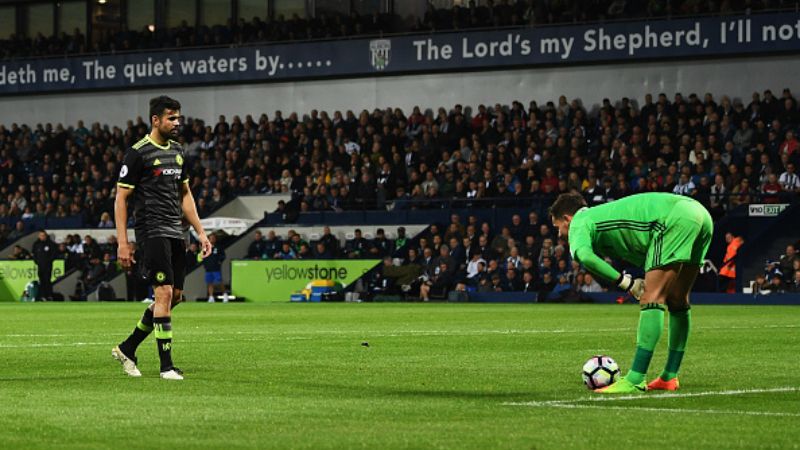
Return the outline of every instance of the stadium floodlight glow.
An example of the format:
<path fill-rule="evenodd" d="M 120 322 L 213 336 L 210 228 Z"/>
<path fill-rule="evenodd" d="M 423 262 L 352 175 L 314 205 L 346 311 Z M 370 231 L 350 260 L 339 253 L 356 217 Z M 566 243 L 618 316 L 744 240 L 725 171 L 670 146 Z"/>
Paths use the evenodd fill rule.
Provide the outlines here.
<path fill-rule="evenodd" d="M 106 4 L 107 2 L 107 0 L 98 0 L 98 3 L 102 5 L 102 4 Z"/>
<path fill-rule="evenodd" d="M 150 32 L 154 32 L 155 30 L 155 25 L 153 24 L 148 25 L 147 27 Z"/>

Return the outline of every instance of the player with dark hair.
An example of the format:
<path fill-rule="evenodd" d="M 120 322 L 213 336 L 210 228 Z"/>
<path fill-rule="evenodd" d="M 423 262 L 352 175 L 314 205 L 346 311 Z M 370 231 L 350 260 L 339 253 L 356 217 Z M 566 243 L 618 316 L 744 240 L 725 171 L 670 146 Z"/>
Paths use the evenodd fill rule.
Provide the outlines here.
<path fill-rule="evenodd" d="M 689 295 L 710 244 L 713 232 L 713 221 L 706 209 L 698 202 L 690 198 L 667 193 L 643 193 L 589 208 L 581 194 L 560 194 L 550 209 L 550 215 L 561 236 L 567 238 L 572 256 L 592 273 L 614 283 L 620 288 L 631 293 L 641 304 L 637 340 L 637 347 L 631 370 L 620 380 L 595 392 L 612 394 L 643 392 L 647 390 L 677 390 L 679 386 L 677 375 L 684 353 L 690 330 L 691 317 Z M 669 353 L 665 369 L 657 379 L 646 385 L 645 376 L 664 325 L 665 305 L 669 310 Z M 626 261 L 644 269 L 645 279 L 633 279 L 629 274 L 621 274 L 604 260 L 602 256 Z"/>
<path fill-rule="evenodd" d="M 204 258 L 212 252 L 212 246 L 201 224 L 183 165 L 183 149 L 175 139 L 178 134 L 181 119 L 179 102 L 166 96 L 160 96 L 150 100 L 151 132 L 127 150 L 119 175 L 115 204 L 115 215 L 118 243 L 118 258 L 125 270 L 135 261 L 127 233 L 127 201 L 133 194 L 136 242 L 143 247 L 143 274 L 154 287 L 155 301 L 146 311 L 131 335 L 123 342 L 112 349 L 112 356 L 119 361 L 128 375 L 136 377 L 141 376 L 134 353 L 143 340 L 154 330 L 158 346 L 161 379 L 183 380 L 182 372 L 173 365 L 171 354 L 172 342 L 171 309 L 181 301 L 185 273 L 185 242 L 183 238 L 182 217 L 193 227 L 199 236 Z"/>

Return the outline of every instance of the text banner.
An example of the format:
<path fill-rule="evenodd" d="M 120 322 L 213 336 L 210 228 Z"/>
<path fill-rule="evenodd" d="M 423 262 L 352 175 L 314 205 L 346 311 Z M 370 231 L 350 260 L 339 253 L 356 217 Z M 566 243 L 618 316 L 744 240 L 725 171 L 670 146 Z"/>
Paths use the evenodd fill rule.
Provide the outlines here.
<path fill-rule="evenodd" d="M 38 271 L 37 266 L 33 260 L 0 260 L 0 301 L 19 301 L 24 291 L 27 284 L 31 281 L 38 280 Z M 53 263 L 51 280 L 54 280 L 64 275 L 64 260 L 55 260 Z"/>
<path fill-rule="evenodd" d="M 773 217 L 777 216 L 787 208 L 790 204 L 749 204 L 748 207 L 749 216 L 754 217 Z"/>
<path fill-rule="evenodd" d="M 481 31 L 407 36 L 379 39 L 363 39 L 254 46 L 232 48 L 142 52 L 92 57 L 78 57 L 26 60 L 0 63 L 0 94 L 164 86 L 275 81 L 299 79 L 492 68 L 685 57 L 701 57 L 799 51 L 800 47 L 800 12 L 787 12 L 756 15 L 547 27 L 485 32 Z"/>
<path fill-rule="evenodd" d="M 231 264 L 231 275 L 232 293 L 238 297 L 244 297 L 249 301 L 277 301 L 288 302 L 292 294 L 305 288 L 307 284 L 314 280 L 328 280 L 339 282 L 345 287 L 354 282 L 364 274 L 379 264 L 381 260 L 233 260 Z"/>

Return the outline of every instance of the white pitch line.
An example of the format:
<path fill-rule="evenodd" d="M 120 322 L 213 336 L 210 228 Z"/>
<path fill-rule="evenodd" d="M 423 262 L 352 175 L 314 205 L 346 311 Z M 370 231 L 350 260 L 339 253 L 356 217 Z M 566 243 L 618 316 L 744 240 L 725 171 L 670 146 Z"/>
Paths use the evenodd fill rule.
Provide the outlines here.
<path fill-rule="evenodd" d="M 554 400 L 544 401 L 516 402 L 508 402 L 502 404 L 506 406 L 549 406 L 593 402 L 663 399 L 668 398 L 683 398 L 713 396 L 724 396 L 741 395 L 765 393 L 796 392 L 800 391 L 800 387 L 779 387 L 777 388 L 761 388 L 719 391 L 711 391 L 680 393 L 667 393 L 655 395 L 648 395 L 604 396 L 587 397 L 575 399 Z"/>
<path fill-rule="evenodd" d="M 43 343 L 21 344 L 14 344 L 8 345 L 4 344 L 0 344 L 0 348 L 29 348 L 52 347 L 69 347 L 92 346 L 111 346 L 115 345 L 115 341 L 108 341 L 106 342 L 83 342 L 61 343 Z M 240 342 L 263 341 L 263 339 L 257 338 L 238 338 L 234 339 L 218 338 L 217 339 L 203 340 L 196 340 L 186 339 L 179 341 L 183 343 L 196 344 L 211 344 L 221 342 Z"/>
<path fill-rule="evenodd" d="M 590 409 L 615 410 L 640 411 L 649 411 L 663 413 L 676 413 L 713 414 L 736 415 L 759 416 L 786 417 L 800 417 L 800 413 L 790 413 L 740 410 L 693 409 L 685 408 L 666 408 L 646 407 L 624 406 L 606 406 L 582 404 L 552 403 L 543 406 L 568 409 Z"/>
<path fill-rule="evenodd" d="M 683 398 L 713 396 L 728 396 L 767 393 L 790 392 L 795 392 L 800 391 L 800 387 L 780 387 L 776 388 L 728 390 L 722 391 L 709 391 L 681 393 L 667 393 L 645 396 L 640 395 L 618 396 L 588 397 L 564 402 L 564 403 L 587 402 L 619 401 L 632 400 L 675 398 Z"/>
<path fill-rule="evenodd" d="M 232 334 L 240 335 L 264 335 L 278 338 L 295 339 L 309 339 L 315 336 L 353 336 L 368 335 L 372 337 L 429 336 L 515 335 L 538 334 L 586 334 L 627 332 L 632 331 L 632 327 L 621 327 L 617 328 L 583 329 L 498 329 L 476 330 L 393 330 L 373 333 L 368 330 L 316 330 L 296 334 L 284 333 L 276 333 L 269 331 L 239 331 Z M 768 328 L 773 329 L 791 329 L 800 328 L 800 325 L 765 325 L 754 327 L 733 326 L 711 327 L 698 327 L 695 331 L 722 330 L 739 330 L 762 329 Z M 86 335 L 73 333 L 66 334 L 18 334 L 0 334 L 0 338 L 59 337 L 82 336 Z M 213 335 L 227 335 L 231 333 L 209 333 L 197 333 L 204 336 Z M 109 333 L 109 337 L 116 336 Z"/>
<path fill-rule="evenodd" d="M 800 413 L 735 410 L 695 409 L 685 408 L 660 408 L 654 407 L 593 405 L 588 403 L 641 400 L 666 399 L 686 398 L 712 396 L 728 396 L 767 393 L 800 392 L 800 387 L 780 387 L 774 388 L 729 390 L 723 391 L 710 391 L 690 393 L 669 393 L 648 396 L 644 395 L 615 396 L 601 397 L 588 397 L 576 399 L 521 402 L 504 402 L 503 406 L 518 406 L 573 409 L 595 409 L 599 408 L 606 409 L 647 411 L 676 413 L 719 414 L 761 416 L 792 417 L 800 417 Z"/>
<path fill-rule="evenodd" d="M 0 345 L 0 348 L 32 348 L 55 347 L 65 347 L 84 346 L 107 345 L 114 345 L 106 342 L 101 343 L 99 342 L 77 342 L 75 343 L 34 343 L 30 344 L 8 345 Z"/>

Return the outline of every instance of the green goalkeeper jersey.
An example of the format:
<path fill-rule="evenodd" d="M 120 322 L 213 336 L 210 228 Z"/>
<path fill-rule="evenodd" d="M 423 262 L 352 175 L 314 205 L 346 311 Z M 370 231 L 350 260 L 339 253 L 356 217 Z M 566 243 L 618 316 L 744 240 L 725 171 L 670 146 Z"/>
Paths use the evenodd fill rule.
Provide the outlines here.
<path fill-rule="evenodd" d="M 569 246 L 572 257 L 593 273 L 611 281 L 618 280 L 621 274 L 602 258 L 607 257 L 628 262 L 645 270 L 680 261 L 698 264 L 707 250 L 706 238 L 710 242 L 711 219 L 703 206 L 691 198 L 668 193 L 645 193 L 626 197 L 606 204 L 588 208 L 583 208 L 575 214 L 569 226 Z M 702 233 L 703 240 L 695 246 L 696 237 Z"/>

